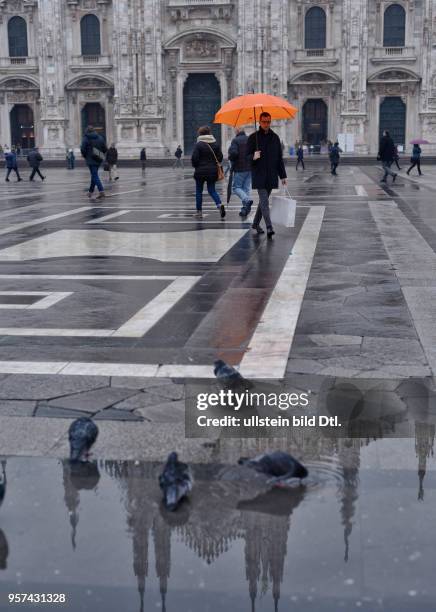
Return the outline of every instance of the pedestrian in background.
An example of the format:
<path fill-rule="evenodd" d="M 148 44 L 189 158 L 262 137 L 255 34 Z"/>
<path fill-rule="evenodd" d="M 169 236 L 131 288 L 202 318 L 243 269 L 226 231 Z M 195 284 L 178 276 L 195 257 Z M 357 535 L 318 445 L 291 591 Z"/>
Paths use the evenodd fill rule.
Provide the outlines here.
<path fill-rule="evenodd" d="M 19 173 L 16 153 L 14 149 L 10 150 L 5 146 L 5 153 L 4 153 L 7 171 L 6 176 L 6 182 L 9 182 L 9 176 L 13 170 L 17 177 L 17 182 L 23 181 L 22 180 Z"/>
<path fill-rule="evenodd" d="M 147 161 L 146 151 L 145 147 L 143 147 L 140 152 L 140 159 L 142 171 L 142 178 L 145 179 L 146 173 L 146 159 Z"/>
<path fill-rule="evenodd" d="M 419 176 L 422 176 L 421 167 L 420 168 L 421 154 L 422 152 L 421 148 L 418 144 L 414 144 L 412 152 L 412 155 L 410 159 L 411 165 L 407 171 L 408 176 L 410 172 L 416 165 L 418 170 Z"/>
<path fill-rule="evenodd" d="M 108 150 L 106 154 L 106 161 L 108 165 L 109 179 L 110 181 L 114 180 L 116 181 L 119 179 L 117 171 L 118 152 L 116 148 L 114 143 L 112 143 Z"/>
<path fill-rule="evenodd" d="M 339 146 L 339 143 L 336 141 L 332 146 L 330 150 L 329 156 L 331 164 L 331 174 L 337 176 L 336 170 L 339 164 L 340 160 L 340 154 L 342 151 Z"/>
<path fill-rule="evenodd" d="M 75 167 L 75 156 L 73 150 L 74 149 L 69 149 L 66 156 L 67 164 L 67 169 L 69 170 L 73 170 Z"/>
<path fill-rule="evenodd" d="M 42 175 L 39 169 L 40 165 L 43 160 L 43 158 L 36 146 L 27 156 L 27 160 L 32 170 L 31 174 L 28 181 L 33 181 L 35 174 L 38 174 L 42 181 L 45 181 L 45 176 Z"/>
<path fill-rule="evenodd" d="M 233 166 L 233 177 L 232 192 L 242 201 L 242 206 L 238 216 L 245 217 L 250 214 L 251 208 L 253 201 L 251 198 L 251 165 L 247 157 L 247 145 L 248 137 L 243 128 L 235 128 L 235 136 L 231 142 L 228 152 L 228 157 Z"/>
<path fill-rule="evenodd" d="M 176 158 L 176 159 L 173 165 L 173 168 L 182 168 L 184 167 L 183 158 L 182 160 L 183 151 L 180 145 L 181 144 L 179 144 L 176 149 L 175 153 L 174 154 Z"/>
<path fill-rule="evenodd" d="M 206 182 L 208 193 L 214 201 L 217 208 L 220 212 L 221 218 L 225 217 L 226 212 L 219 195 L 216 191 L 215 184 L 219 177 L 219 167 L 223 159 L 223 155 L 220 147 L 211 133 L 209 126 L 203 126 L 198 129 L 197 133 L 198 135 L 197 142 L 194 148 L 191 159 L 192 166 L 195 168 L 194 177 L 196 184 L 196 218 L 202 219 L 202 195 L 204 183 Z M 222 167 L 220 167 L 222 173 Z"/>
<path fill-rule="evenodd" d="M 399 171 L 401 168 L 399 165 L 399 160 L 400 158 L 397 145 L 394 145 L 394 161 Z"/>
<path fill-rule="evenodd" d="M 272 189 L 278 188 L 278 177 L 280 177 L 282 184 L 286 185 L 287 181 L 287 177 L 283 160 L 282 149 L 280 139 L 278 135 L 270 129 L 271 121 L 271 115 L 266 112 L 261 112 L 259 120 L 259 128 L 257 132 L 253 133 L 248 137 L 247 146 L 247 157 L 251 163 L 252 175 L 252 187 L 258 190 L 259 202 L 253 222 L 252 228 L 259 234 L 263 234 L 264 230 L 260 228 L 260 222 L 263 216 L 265 221 L 268 239 L 272 237 L 275 233 L 273 229 L 270 216 L 269 199 Z"/>
<path fill-rule="evenodd" d="M 300 164 L 301 162 L 303 169 L 304 170 L 305 170 L 304 159 L 304 153 L 303 148 L 301 144 L 299 144 L 297 149 L 296 152 L 297 158 L 296 169 L 297 171 Z"/>
<path fill-rule="evenodd" d="M 377 160 L 381 161 L 384 172 L 384 175 L 380 182 L 387 182 L 387 177 L 388 175 L 392 176 L 392 182 L 394 182 L 397 176 L 397 174 L 391 170 L 391 166 L 394 160 L 395 152 L 395 146 L 393 141 L 388 131 L 384 129 L 383 135 L 380 141 L 379 150 Z"/>
<path fill-rule="evenodd" d="M 104 189 L 99 176 L 98 171 L 101 164 L 105 159 L 107 148 L 103 137 L 96 132 L 92 126 L 88 126 L 81 144 L 81 153 L 85 160 L 90 172 L 91 180 L 88 192 L 88 197 L 91 198 L 96 186 L 99 192 L 97 199 L 101 199 L 105 197 Z"/>

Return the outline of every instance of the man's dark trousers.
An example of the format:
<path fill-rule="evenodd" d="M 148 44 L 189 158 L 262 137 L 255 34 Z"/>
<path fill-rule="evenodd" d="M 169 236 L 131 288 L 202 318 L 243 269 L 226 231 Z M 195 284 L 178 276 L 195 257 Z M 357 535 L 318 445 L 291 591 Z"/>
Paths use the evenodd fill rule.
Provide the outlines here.
<path fill-rule="evenodd" d="M 32 170 L 32 172 L 29 178 L 30 181 L 32 181 L 36 173 L 39 175 L 42 180 L 44 180 L 44 178 L 39 169 L 40 168 L 34 167 Z"/>

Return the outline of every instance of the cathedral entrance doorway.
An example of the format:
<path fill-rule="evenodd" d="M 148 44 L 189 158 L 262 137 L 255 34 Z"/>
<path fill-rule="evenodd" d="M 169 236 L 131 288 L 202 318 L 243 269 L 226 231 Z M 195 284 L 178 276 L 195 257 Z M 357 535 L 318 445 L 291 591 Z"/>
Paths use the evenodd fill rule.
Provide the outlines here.
<path fill-rule="evenodd" d="M 220 85 L 214 74 L 208 73 L 191 73 L 188 76 L 184 85 L 183 96 L 184 138 L 184 150 L 186 154 L 191 154 L 196 142 L 197 136 L 197 130 L 200 126 L 207 125 L 211 127 L 212 134 L 214 135 L 218 143 L 221 144 L 221 126 L 217 124 L 213 124 L 214 115 L 221 106 L 221 90 Z"/>
<path fill-rule="evenodd" d="M 406 123 L 406 105 L 400 97 L 387 97 L 380 103 L 379 135 L 379 139 L 381 138 L 384 130 L 388 130 L 393 140 L 396 145 L 405 145 Z"/>
<path fill-rule="evenodd" d="M 326 103 L 321 99 L 308 99 L 303 106 L 303 142 L 309 145 L 320 146 L 322 142 L 327 140 L 328 118 L 328 111 Z"/>
<path fill-rule="evenodd" d="M 87 103 L 82 109 L 81 114 L 82 130 L 82 134 L 84 134 L 87 127 L 92 126 L 96 132 L 102 136 L 106 139 L 106 129 L 105 110 L 101 104 L 97 103 Z"/>
<path fill-rule="evenodd" d="M 35 147 L 34 117 L 32 108 L 24 104 L 16 104 L 10 112 L 11 144 L 13 146 L 19 146 L 24 152 Z"/>

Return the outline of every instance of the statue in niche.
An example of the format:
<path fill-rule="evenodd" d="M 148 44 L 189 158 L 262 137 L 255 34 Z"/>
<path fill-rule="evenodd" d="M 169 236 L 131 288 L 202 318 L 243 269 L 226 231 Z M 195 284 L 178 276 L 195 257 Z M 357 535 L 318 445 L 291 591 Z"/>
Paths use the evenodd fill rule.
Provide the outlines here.
<path fill-rule="evenodd" d="M 154 91 L 155 89 L 154 84 L 150 76 L 148 76 L 147 75 L 145 84 L 147 100 L 147 104 L 153 104 L 154 95 Z"/>

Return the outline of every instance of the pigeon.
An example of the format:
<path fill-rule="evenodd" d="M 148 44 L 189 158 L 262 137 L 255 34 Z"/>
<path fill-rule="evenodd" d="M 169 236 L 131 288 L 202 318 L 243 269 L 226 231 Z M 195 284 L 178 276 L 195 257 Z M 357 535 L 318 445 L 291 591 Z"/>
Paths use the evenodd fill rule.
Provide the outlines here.
<path fill-rule="evenodd" d="M 257 471 L 273 477 L 270 481 L 271 483 L 279 486 L 292 478 L 298 478 L 302 479 L 308 477 L 308 470 L 297 460 L 289 454 L 282 451 L 275 451 L 273 452 L 264 454 L 252 459 L 241 457 L 238 462 L 240 465 L 244 465 L 253 468 Z"/>
<path fill-rule="evenodd" d="M 91 446 L 93 445 L 98 435 L 98 427 L 89 417 L 82 417 L 72 422 L 69 429 L 70 455 L 70 460 L 73 462 L 81 461 L 83 455 L 87 461 L 87 459 Z"/>
<path fill-rule="evenodd" d="M 193 484 L 193 480 L 191 472 L 188 465 L 179 461 L 178 456 L 176 452 L 172 452 L 168 457 L 166 464 L 162 473 L 159 477 L 159 484 L 164 496 L 164 505 L 167 510 L 172 511 L 176 510 L 180 502 L 189 492 L 192 488 Z"/>
<path fill-rule="evenodd" d="M 214 362 L 214 373 L 218 381 L 222 383 L 227 386 L 243 387 L 247 389 L 252 387 L 252 383 L 244 378 L 235 368 L 227 364 L 223 360 L 219 359 Z"/>

